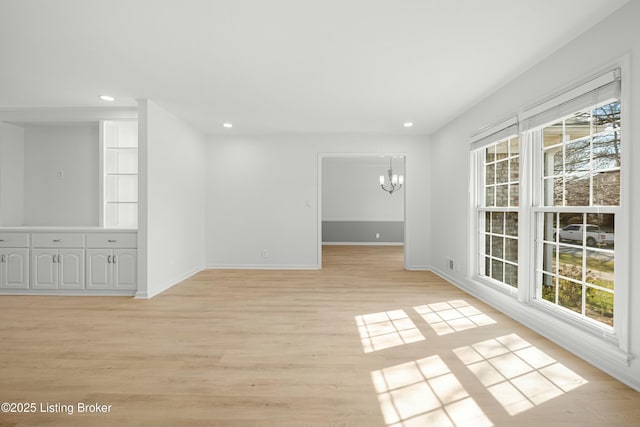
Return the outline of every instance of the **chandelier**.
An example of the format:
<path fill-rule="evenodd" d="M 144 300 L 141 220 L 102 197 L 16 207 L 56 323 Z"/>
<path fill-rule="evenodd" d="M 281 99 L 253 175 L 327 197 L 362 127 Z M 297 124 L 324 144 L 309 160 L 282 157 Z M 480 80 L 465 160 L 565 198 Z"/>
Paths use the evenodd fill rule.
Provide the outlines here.
<path fill-rule="evenodd" d="M 403 175 L 398 175 L 393 173 L 392 164 L 392 159 L 390 155 L 389 160 L 389 168 L 387 172 L 388 180 L 386 183 L 385 176 L 381 175 L 379 178 L 380 185 L 383 190 L 391 194 L 398 190 L 402 187 L 404 180 Z"/>

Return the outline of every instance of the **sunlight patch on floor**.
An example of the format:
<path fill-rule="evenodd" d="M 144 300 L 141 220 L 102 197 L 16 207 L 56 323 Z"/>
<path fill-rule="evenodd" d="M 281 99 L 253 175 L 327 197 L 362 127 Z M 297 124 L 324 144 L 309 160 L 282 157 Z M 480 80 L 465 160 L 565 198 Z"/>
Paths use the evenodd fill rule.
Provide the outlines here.
<path fill-rule="evenodd" d="M 463 300 L 453 300 L 451 301 L 423 305 L 414 307 L 414 309 L 434 330 L 436 334 L 440 336 L 497 323 L 492 319 Z"/>
<path fill-rule="evenodd" d="M 421 341 L 425 339 L 414 323 L 408 316 L 404 310 L 395 310 L 383 312 L 361 315 L 355 317 L 359 332 L 364 352 L 368 353 L 406 344 Z"/>
<path fill-rule="evenodd" d="M 559 396 L 587 383 L 586 380 L 515 334 L 505 336 L 480 342 L 469 346 L 460 347 L 452 350 L 510 415 L 516 415 Z"/>
<path fill-rule="evenodd" d="M 371 372 L 371 376 L 385 422 L 390 427 L 407 427 L 433 425 L 442 426 L 460 426 L 471 425 L 480 427 L 493 425 L 492 423 L 439 356 L 436 355 L 414 361 Z"/>

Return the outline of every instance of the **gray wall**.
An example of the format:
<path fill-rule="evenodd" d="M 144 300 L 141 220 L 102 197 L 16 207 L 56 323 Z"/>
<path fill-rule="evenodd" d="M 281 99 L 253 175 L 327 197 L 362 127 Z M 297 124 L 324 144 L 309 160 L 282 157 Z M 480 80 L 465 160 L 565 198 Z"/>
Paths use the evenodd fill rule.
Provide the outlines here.
<path fill-rule="evenodd" d="M 404 221 L 322 221 L 322 239 L 323 243 L 396 243 L 400 244 L 404 242 Z M 380 238 L 375 238 L 378 232 Z"/>

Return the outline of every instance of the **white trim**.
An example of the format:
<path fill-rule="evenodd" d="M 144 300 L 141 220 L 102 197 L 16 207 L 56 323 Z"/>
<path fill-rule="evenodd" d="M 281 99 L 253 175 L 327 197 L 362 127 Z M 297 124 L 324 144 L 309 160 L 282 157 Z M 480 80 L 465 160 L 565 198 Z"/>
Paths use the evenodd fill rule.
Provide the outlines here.
<path fill-rule="evenodd" d="M 404 246 L 404 242 L 322 242 L 323 245 L 330 246 Z"/>
<path fill-rule="evenodd" d="M 403 220 L 394 222 L 402 222 L 404 226 L 403 234 L 404 238 L 404 245 L 407 246 L 408 239 L 407 232 L 407 193 L 406 189 L 407 183 L 407 154 L 400 152 L 391 153 L 387 152 L 365 152 L 359 153 L 323 152 L 317 152 L 317 242 L 317 265 L 312 268 L 322 269 L 322 224 L 323 220 L 322 213 L 322 161 L 326 158 L 352 158 L 389 156 L 402 157 L 405 176 L 405 183 L 403 186 L 405 190 L 403 194 Z M 406 248 L 403 254 L 404 259 L 403 262 L 405 269 L 409 258 Z"/>
<path fill-rule="evenodd" d="M 405 270 L 414 271 L 425 271 L 432 272 L 433 270 L 431 266 L 427 265 L 405 265 Z"/>
<path fill-rule="evenodd" d="M 335 218 L 331 218 L 329 219 L 322 219 L 323 222 L 372 222 L 395 223 L 402 223 L 405 221 L 401 219 L 400 220 L 378 219 L 357 219 Z"/>
<path fill-rule="evenodd" d="M 154 292 L 150 293 L 146 291 L 136 293 L 136 298 L 143 298 L 150 299 L 158 295 L 179 284 L 197 274 L 205 270 L 205 267 L 198 267 L 190 272 L 182 274 L 178 278 L 166 283 L 160 290 L 154 290 Z"/>
<path fill-rule="evenodd" d="M 321 265 L 303 265 L 305 264 L 297 265 L 271 264 L 207 264 L 204 270 L 209 269 L 215 270 L 220 269 L 229 269 L 264 270 L 317 270 L 321 269 Z"/>
<path fill-rule="evenodd" d="M 621 350 L 616 346 L 585 330 L 567 323 L 558 322 L 557 318 L 544 310 L 538 309 L 534 305 L 521 302 L 514 302 L 513 297 L 487 286 L 478 286 L 477 282 L 467 279 L 460 280 L 434 267 L 432 272 L 463 291 L 489 305 L 516 321 L 538 333 L 600 369 L 634 389 L 640 392 L 640 379 L 633 376 L 628 368 L 630 361 L 634 359 L 634 355 Z"/>

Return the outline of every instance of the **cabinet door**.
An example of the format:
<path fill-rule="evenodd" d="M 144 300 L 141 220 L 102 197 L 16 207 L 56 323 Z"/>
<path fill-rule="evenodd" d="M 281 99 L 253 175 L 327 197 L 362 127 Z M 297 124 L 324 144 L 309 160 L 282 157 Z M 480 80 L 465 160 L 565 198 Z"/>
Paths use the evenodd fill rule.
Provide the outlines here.
<path fill-rule="evenodd" d="M 56 289 L 58 284 L 58 270 L 57 268 L 58 264 L 53 261 L 57 258 L 58 252 L 56 249 L 32 249 L 32 273 L 31 277 L 33 289 Z"/>
<path fill-rule="evenodd" d="M 0 267 L 0 287 L 16 289 L 25 289 L 29 288 L 28 271 L 28 267 L 29 249 L 25 248 L 18 248 L 16 249 L 4 249 L 0 251 L 3 261 Z"/>
<path fill-rule="evenodd" d="M 86 289 L 109 289 L 113 287 L 113 273 L 111 261 L 112 257 L 112 250 L 108 249 L 86 249 Z"/>
<path fill-rule="evenodd" d="M 58 288 L 63 289 L 84 289 L 85 278 L 84 275 L 84 249 L 61 249 L 59 252 L 58 261 L 59 279 Z"/>
<path fill-rule="evenodd" d="M 113 251 L 114 255 L 113 271 L 114 275 L 114 288 L 119 289 L 137 289 L 137 251 L 134 249 L 116 249 Z"/>

